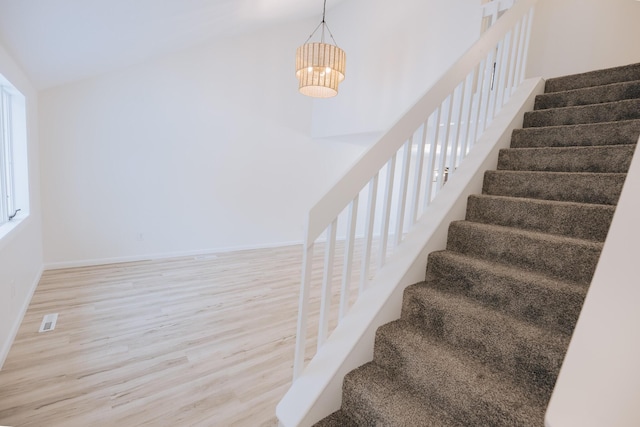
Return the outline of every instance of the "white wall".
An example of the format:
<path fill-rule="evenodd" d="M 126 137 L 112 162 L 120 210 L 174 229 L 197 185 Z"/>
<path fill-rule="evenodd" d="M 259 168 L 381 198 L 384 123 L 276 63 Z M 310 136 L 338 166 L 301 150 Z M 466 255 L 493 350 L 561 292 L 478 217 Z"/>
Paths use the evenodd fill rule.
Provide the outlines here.
<path fill-rule="evenodd" d="M 534 28 L 532 34 L 527 71 L 528 77 L 541 76 L 547 78 L 640 62 L 640 50 L 637 45 L 640 38 L 640 2 L 632 0 L 540 0 L 536 7 Z"/>
<path fill-rule="evenodd" d="M 339 46 L 345 50 L 347 57 L 346 79 L 340 85 L 338 97 L 326 100 L 314 101 L 313 135 L 318 136 L 346 134 L 386 130 L 436 82 L 446 71 L 479 37 L 482 13 L 479 0 L 349 0 L 328 11 L 327 21 Z"/>
<path fill-rule="evenodd" d="M 640 271 L 637 246 L 640 239 L 640 200 L 637 196 L 640 191 L 640 156 L 635 155 L 601 256 L 547 411 L 546 420 L 547 427 L 623 427 L 640 425 L 640 366 L 640 341 L 638 337 L 640 289 L 638 282 Z"/>
<path fill-rule="evenodd" d="M 640 356 L 637 328 L 639 322 L 638 299 L 637 242 L 640 238 L 638 184 L 640 173 L 640 159 L 635 157 L 606 242 L 546 414 L 546 427 L 635 426 L 640 425 L 640 411 L 637 403 L 640 398 L 640 371 L 637 363 Z M 527 72 L 528 76 L 542 76 L 547 78 L 640 62 L 640 51 L 637 44 L 640 39 L 640 2 L 631 0 L 540 0 L 537 7 Z"/>
<path fill-rule="evenodd" d="M 312 100 L 298 93 L 294 69 L 295 48 L 315 24 L 315 20 L 199 47 L 123 70 L 44 91 L 40 95 L 45 262 L 51 267 L 142 258 L 152 255 L 182 254 L 301 241 L 304 218 L 309 208 L 363 150 L 366 144 L 310 138 Z"/>
<path fill-rule="evenodd" d="M 45 263 L 50 267 L 56 267 L 278 244 L 301 241 L 306 212 L 377 137 L 376 132 L 388 128 L 478 36 L 480 25 L 480 4 L 463 0 L 424 2 L 413 0 L 395 2 L 352 0 L 331 8 L 328 21 L 341 46 L 348 50 L 348 76 L 337 99 L 314 101 L 298 94 L 294 71 L 294 52 L 316 25 L 319 18 L 206 45 L 119 71 L 44 91 L 40 96 Z M 378 43 L 381 47 L 373 53 L 370 43 Z"/>
<path fill-rule="evenodd" d="M 0 43 L 0 73 L 17 89 L 26 97 L 27 116 L 29 185 L 30 189 L 30 215 L 7 233 L 5 225 L 0 242 L 0 366 L 2 366 L 40 276 L 43 262 L 41 236 L 41 220 L 38 155 L 37 94 L 25 75 Z"/>

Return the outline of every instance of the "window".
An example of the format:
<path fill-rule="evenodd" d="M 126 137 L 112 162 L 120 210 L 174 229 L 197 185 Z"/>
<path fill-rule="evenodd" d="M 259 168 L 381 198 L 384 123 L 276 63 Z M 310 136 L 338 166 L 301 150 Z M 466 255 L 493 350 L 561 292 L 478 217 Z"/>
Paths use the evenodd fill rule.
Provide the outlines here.
<path fill-rule="evenodd" d="M 0 227 L 15 219 L 24 217 L 28 212 L 28 205 L 27 162 L 25 97 L 18 91 L 5 79 L 0 74 Z"/>
<path fill-rule="evenodd" d="M 8 221 L 15 211 L 14 183 L 12 169 L 12 146 L 11 129 L 12 125 L 11 116 L 11 95 L 5 87 L 0 87 L 0 129 L 1 133 L 0 138 L 0 193 L 1 197 L 0 204 L 0 225 Z"/>

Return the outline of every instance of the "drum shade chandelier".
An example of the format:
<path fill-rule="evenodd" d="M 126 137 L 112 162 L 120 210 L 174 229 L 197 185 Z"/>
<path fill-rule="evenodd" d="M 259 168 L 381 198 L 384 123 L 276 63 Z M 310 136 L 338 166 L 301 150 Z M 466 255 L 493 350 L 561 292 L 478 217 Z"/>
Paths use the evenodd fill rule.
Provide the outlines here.
<path fill-rule="evenodd" d="M 325 20 L 326 6 L 326 0 L 324 0 L 322 20 L 303 45 L 298 48 L 296 54 L 296 76 L 299 81 L 299 91 L 305 95 L 318 98 L 326 98 L 335 96 L 338 92 L 338 84 L 344 80 L 345 76 L 346 53 L 339 48 Z M 321 29 L 320 42 L 309 42 L 319 29 Z M 325 43 L 325 30 L 329 35 L 334 44 Z"/>

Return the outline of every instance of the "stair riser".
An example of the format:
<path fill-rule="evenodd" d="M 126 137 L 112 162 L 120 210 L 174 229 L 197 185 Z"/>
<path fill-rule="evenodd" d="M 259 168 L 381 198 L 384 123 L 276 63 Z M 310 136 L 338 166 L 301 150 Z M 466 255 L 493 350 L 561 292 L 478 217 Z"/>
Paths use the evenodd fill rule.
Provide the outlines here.
<path fill-rule="evenodd" d="M 500 150 L 498 165 L 498 170 L 538 171 L 561 172 L 623 173 L 627 173 L 636 145 L 615 145 L 617 146 L 593 147 L 549 148 L 507 149 Z"/>
<path fill-rule="evenodd" d="M 374 356 L 374 361 L 388 370 L 404 384 L 409 384 L 433 405 L 444 408 L 455 415 L 456 419 L 464 425 L 487 425 L 511 427 L 516 426 L 531 426 L 543 422 L 544 408 L 526 404 L 532 400 L 530 394 L 525 397 L 520 393 L 514 397 L 513 389 L 499 390 L 502 397 L 507 396 L 510 400 L 497 402 L 491 399 L 496 383 L 479 377 L 475 372 L 466 371 L 460 362 L 444 354 L 433 351 L 433 344 L 415 335 L 399 334 L 391 329 L 382 328 L 377 332 Z M 410 345 L 419 341 L 419 346 Z"/>
<path fill-rule="evenodd" d="M 377 419 L 382 415 L 377 412 L 381 409 L 377 402 L 377 398 L 380 393 L 380 388 L 390 384 L 380 384 L 378 380 L 368 387 L 364 385 L 373 381 L 373 379 L 361 373 L 368 368 L 365 365 L 351 372 L 346 375 L 343 382 L 342 407 L 348 414 L 352 421 L 357 425 L 375 425 Z M 393 389 L 388 391 L 394 392 Z"/>
<path fill-rule="evenodd" d="M 406 385 L 394 380 L 378 366 L 368 363 L 349 373 L 345 377 L 343 385 L 342 407 L 352 421 L 359 426 L 390 426 L 394 425 L 409 426 L 422 424 L 434 427 L 448 427 L 452 425 L 452 420 L 444 413 L 434 415 L 430 407 L 430 402 L 413 395 L 406 387 Z"/>
<path fill-rule="evenodd" d="M 523 337 L 520 330 L 502 317 L 479 317 L 433 299 L 431 295 L 419 296 L 419 289 L 410 287 L 405 292 L 402 311 L 402 318 L 420 329 L 432 339 L 444 343 L 460 352 L 505 374 L 523 386 L 539 391 L 544 396 L 548 396 L 552 391 L 569 339 L 560 340 L 556 337 L 552 340 L 546 339 L 552 337 L 541 332 L 536 336 Z"/>
<path fill-rule="evenodd" d="M 313 427 L 357 427 L 357 424 L 350 419 L 347 414 L 342 411 L 338 411 L 325 418 L 313 425 Z"/>
<path fill-rule="evenodd" d="M 550 201 L 542 201 L 527 199 L 495 198 L 472 196 L 468 198 L 466 219 L 470 221 L 511 227 L 563 236 L 603 242 L 606 238 L 615 209 L 615 206 L 587 204 L 568 204 Z"/>
<path fill-rule="evenodd" d="M 524 128 L 595 123 L 627 120 L 640 119 L 640 99 L 585 106 L 564 108 L 534 111 L 525 113 L 523 126 Z"/>
<path fill-rule="evenodd" d="M 371 402 L 364 398 L 359 391 L 357 383 L 354 381 L 350 381 L 348 377 L 345 377 L 343 385 L 342 408 L 348 412 L 350 417 L 356 425 L 374 425 L 375 421 L 375 402 Z"/>
<path fill-rule="evenodd" d="M 548 275 L 558 279 L 588 285 L 591 280 L 601 252 L 601 244 L 572 239 L 560 238 L 550 238 L 542 234 L 519 233 L 507 228 L 500 228 L 476 227 L 474 223 L 464 222 L 453 222 L 449 228 L 447 250 L 453 251 L 494 262 L 515 266 L 523 269 Z"/>
<path fill-rule="evenodd" d="M 511 141 L 511 148 L 544 147 L 585 146 L 627 144 L 636 144 L 640 135 L 640 120 L 630 120 L 630 121 L 563 126 L 519 129 L 514 130 Z"/>
<path fill-rule="evenodd" d="M 547 80 L 545 87 L 545 92 L 556 92 L 576 89 L 580 88 L 611 84 L 620 82 L 640 80 L 640 64 L 633 64 L 629 65 L 574 75 L 560 77 Z"/>
<path fill-rule="evenodd" d="M 501 196 L 518 197 L 548 200 L 613 205 L 617 203 L 627 174 L 597 174 L 529 172 L 487 171 L 484 177 L 483 194 Z"/>
<path fill-rule="evenodd" d="M 564 92 L 552 93 L 540 95 L 536 97 L 534 109 L 539 110 L 553 108 L 557 108 L 586 105 L 632 99 L 636 98 L 640 98 L 640 81 L 629 82 L 581 89 Z"/>
<path fill-rule="evenodd" d="M 540 284 L 526 274 L 516 276 L 485 268 L 479 268 L 471 263 L 466 263 L 462 260 L 448 257 L 442 252 L 430 253 L 427 265 L 426 282 L 433 288 L 461 295 L 479 302 L 487 307 L 541 327 L 570 335 L 578 318 L 586 292 L 586 288 L 575 286 L 563 286 L 550 280 Z"/>

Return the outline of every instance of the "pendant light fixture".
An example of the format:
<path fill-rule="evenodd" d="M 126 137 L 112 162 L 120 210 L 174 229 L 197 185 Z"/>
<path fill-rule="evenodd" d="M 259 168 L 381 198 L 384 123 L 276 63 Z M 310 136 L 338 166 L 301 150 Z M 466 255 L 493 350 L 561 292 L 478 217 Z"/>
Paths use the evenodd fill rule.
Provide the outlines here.
<path fill-rule="evenodd" d="M 338 47 L 332 34 L 325 21 L 326 5 L 326 0 L 324 0 L 322 20 L 303 45 L 298 48 L 296 54 L 296 76 L 299 81 L 299 91 L 305 95 L 318 98 L 326 98 L 335 96 L 338 92 L 338 84 L 344 80 L 345 76 L 346 53 Z M 321 33 L 320 42 L 310 42 L 311 39 L 321 27 Z M 334 44 L 325 43 L 325 30 L 329 35 Z"/>

